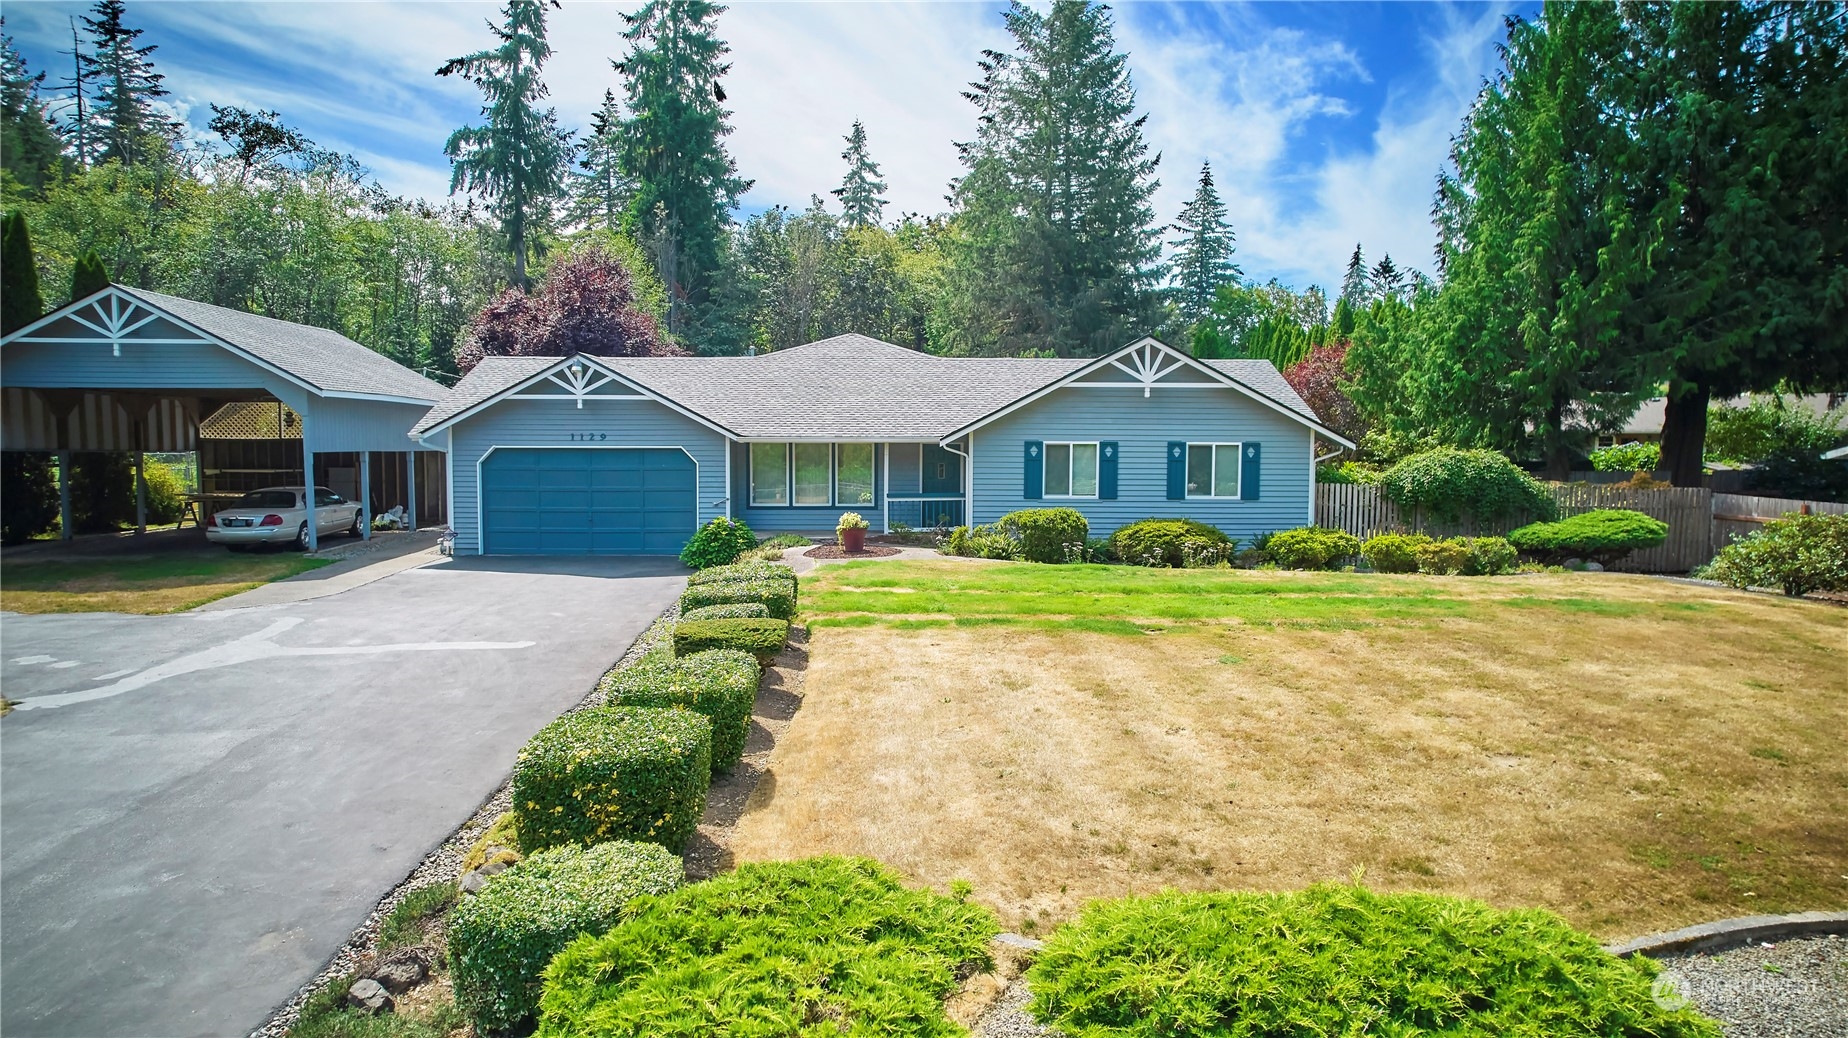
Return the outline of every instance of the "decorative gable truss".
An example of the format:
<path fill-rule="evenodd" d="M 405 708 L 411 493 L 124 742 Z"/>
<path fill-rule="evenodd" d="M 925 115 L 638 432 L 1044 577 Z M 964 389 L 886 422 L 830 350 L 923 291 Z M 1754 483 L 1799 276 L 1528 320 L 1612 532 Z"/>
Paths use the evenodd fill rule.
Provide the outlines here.
<path fill-rule="evenodd" d="M 1143 397 L 1148 398 L 1155 386 L 1174 387 L 1192 387 L 1213 386 L 1223 384 L 1202 372 L 1190 358 L 1151 338 L 1146 338 L 1102 359 L 1071 382 L 1073 386 L 1105 386 L 1141 388 Z"/>
<path fill-rule="evenodd" d="M 610 372 L 579 357 L 573 357 L 509 394 L 507 399 L 544 400 L 572 400 L 578 409 L 582 409 L 586 401 L 623 400 L 635 401 L 655 399 Z"/>
<path fill-rule="evenodd" d="M 125 342 L 132 345 L 208 345 L 212 340 L 200 334 L 190 334 L 183 337 L 154 337 L 134 334 L 153 322 L 164 319 L 165 326 L 184 333 L 192 330 L 113 287 L 100 292 L 75 308 L 57 311 L 10 337 L 8 341 L 60 344 L 90 344 L 102 341 L 111 344 L 113 356 L 120 357 Z"/>

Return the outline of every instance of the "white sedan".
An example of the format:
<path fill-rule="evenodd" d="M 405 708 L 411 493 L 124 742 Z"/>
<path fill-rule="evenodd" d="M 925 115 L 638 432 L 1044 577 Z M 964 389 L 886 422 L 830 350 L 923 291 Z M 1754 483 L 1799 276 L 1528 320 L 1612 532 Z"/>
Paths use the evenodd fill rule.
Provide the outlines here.
<path fill-rule="evenodd" d="M 216 511 L 206 529 L 207 541 L 224 544 L 234 552 L 257 545 L 275 544 L 290 545 L 305 552 L 308 547 L 307 511 L 304 502 L 304 487 L 267 487 L 248 492 L 235 505 Z M 316 502 L 317 535 L 323 537 L 342 532 L 355 538 L 362 534 L 361 506 L 321 487 L 314 490 Z"/>

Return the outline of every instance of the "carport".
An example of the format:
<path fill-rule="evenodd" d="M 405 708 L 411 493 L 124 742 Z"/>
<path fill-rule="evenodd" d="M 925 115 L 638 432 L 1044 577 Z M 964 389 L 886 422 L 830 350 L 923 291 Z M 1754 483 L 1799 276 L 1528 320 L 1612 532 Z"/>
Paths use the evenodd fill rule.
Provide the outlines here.
<path fill-rule="evenodd" d="M 0 450 L 56 452 L 61 476 L 60 510 L 65 538 L 71 537 L 70 456 L 77 451 L 126 452 L 136 456 L 137 525 L 145 532 L 146 518 L 142 455 L 148 452 L 199 452 L 202 490 L 232 493 L 255 488 L 246 484 L 294 482 L 352 490 L 365 510 L 364 531 L 382 503 L 404 503 L 410 523 L 445 520 L 445 458 L 407 437 L 410 429 L 445 391 L 444 387 L 335 332 L 135 288 L 113 285 L 52 313 L 0 340 Z M 314 523 L 307 525 L 311 550 L 319 546 Z"/>

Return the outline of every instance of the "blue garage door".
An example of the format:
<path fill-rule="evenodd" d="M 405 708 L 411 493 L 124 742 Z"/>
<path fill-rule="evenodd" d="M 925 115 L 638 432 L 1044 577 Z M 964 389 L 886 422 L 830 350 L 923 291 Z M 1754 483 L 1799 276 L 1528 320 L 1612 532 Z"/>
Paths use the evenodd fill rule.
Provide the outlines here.
<path fill-rule="evenodd" d="M 677 554 L 696 529 L 696 464 L 680 449 L 627 448 L 506 448 L 494 450 L 482 464 L 483 550 L 490 554 Z"/>

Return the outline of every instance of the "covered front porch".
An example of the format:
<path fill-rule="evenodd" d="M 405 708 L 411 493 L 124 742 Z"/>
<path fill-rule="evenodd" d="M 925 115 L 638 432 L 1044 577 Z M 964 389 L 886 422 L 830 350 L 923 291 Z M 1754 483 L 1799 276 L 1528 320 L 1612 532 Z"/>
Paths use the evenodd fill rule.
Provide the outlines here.
<path fill-rule="evenodd" d="M 969 487 L 965 440 L 942 445 L 932 441 L 751 441 L 732 442 L 728 458 L 731 491 L 730 514 L 760 533 L 832 534 L 841 513 L 858 512 L 881 534 L 923 529 L 949 529 L 966 523 Z"/>

